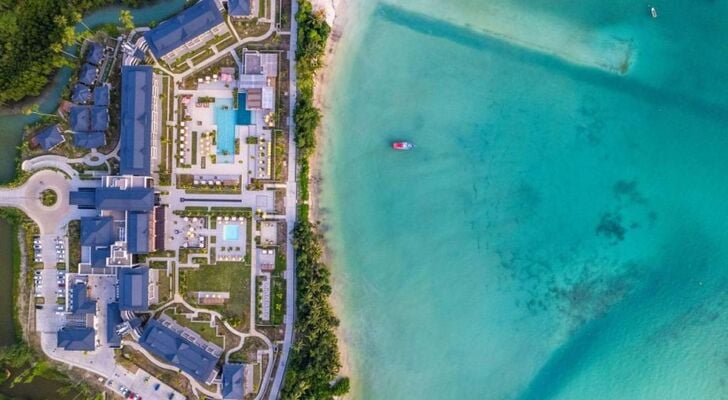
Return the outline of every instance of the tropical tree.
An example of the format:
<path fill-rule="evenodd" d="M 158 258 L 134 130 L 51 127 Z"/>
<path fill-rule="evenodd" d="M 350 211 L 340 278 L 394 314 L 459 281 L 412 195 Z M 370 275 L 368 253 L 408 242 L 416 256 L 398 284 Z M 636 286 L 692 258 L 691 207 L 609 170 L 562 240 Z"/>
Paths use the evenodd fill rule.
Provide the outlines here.
<path fill-rule="evenodd" d="M 29 115 L 34 114 L 44 116 L 56 117 L 52 114 L 43 113 L 39 111 L 39 105 L 37 104 L 32 104 L 32 105 L 25 107 L 22 111 L 24 115 Z"/>
<path fill-rule="evenodd" d="M 130 11 L 128 10 L 122 9 L 119 16 L 119 20 L 124 28 L 129 31 L 133 30 L 135 26 L 133 21 L 133 17 Z"/>

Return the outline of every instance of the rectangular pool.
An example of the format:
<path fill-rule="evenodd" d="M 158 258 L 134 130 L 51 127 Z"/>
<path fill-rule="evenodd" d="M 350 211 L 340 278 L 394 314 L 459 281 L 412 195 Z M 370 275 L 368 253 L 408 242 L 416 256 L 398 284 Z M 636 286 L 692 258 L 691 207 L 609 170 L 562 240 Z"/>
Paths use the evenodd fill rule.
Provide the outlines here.
<path fill-rule="evenodd" d="M 238 93 L 238 98 L 237 121 L 237 125 L 251 125 L 252 119 L 252 112 L 246 109 L 247 95 L 246 93 Z"/>
<path fill-rule="evenodd" d="M 234 162 L 235 144 L 235 136 L 236 114 L 233 105 L 232 99 L 228 98 L 217 98 L 215 102 L 214 115 L 217 128 L 216 142 L 217 150 L 217 163 L 230 163 Z"/>
<path fill-rule="evenodd" d="M 239 227 L 240 226 L 236 225 L 227 224 L 223 226 L 223 240 L 226 241 L 235 241 L 239 239 Z"/>

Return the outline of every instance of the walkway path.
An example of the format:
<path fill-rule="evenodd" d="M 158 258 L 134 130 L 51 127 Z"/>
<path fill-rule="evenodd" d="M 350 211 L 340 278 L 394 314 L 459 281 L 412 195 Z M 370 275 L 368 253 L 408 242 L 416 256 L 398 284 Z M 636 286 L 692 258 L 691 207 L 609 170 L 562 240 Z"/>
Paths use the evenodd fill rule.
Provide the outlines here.
<path fill-rule="evenodd" d="M 270 393 L 269 400 L 276 400 L 279 396 L 283 381 L 285 371 L 293 340 L 293 331 L 295 319 L 296 303 L 295 299 L 296 285 L 295 256 L 292 243 L 294 226 L 296 222 L 297 200 L 296 162 L 295 127 L 293 118 L 289 115 L 289 145 L 288 176 L 286 200 L 286 215 L 289 239 L 286 248 L 287 265 L 285 275 L 287 285 L 286 290 L 286 305 L 284 342 L 275 376 Z M 297 88 L 295 54 L 297 42 L 297 24 L 295 18 L 292 17 L 289 58 L 290 68 L 289 109 L 294 111 L 296 102 Z M 296 16 L 298 9 L 298 0 L 291 0 L 292 15 Z"/>

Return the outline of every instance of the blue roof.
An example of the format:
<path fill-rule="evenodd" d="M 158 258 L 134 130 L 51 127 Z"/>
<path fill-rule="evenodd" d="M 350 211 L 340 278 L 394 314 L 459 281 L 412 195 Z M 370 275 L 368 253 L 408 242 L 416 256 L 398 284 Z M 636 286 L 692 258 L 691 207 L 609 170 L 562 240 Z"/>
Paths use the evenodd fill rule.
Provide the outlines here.
<path fill-rule="evenodd" d="M 123 66 L 122 71 L 121 96 L 121 116 L 120 173 L 124 175 L 136 175 L 149 176 L 151 172 L 151 136 L 152 114 L 152 81 L 153 71 L 151 66 Z"/>
<path fill-rule="evenodd" d="M 123 323 L 120 313 L 119 304 L 115 302 L 107 304 L 106 320 L 106 324 L 107 342 L 109 346 L 114 347 L 119 347 L 121 342 L 121 336 L 117 333 L 116 328 L 118 325 Z"/>
<path fill-rule="evenodd" d="M 211 381 L 215 373 L 214 368 L 219 358 L 208 352 L 203 348 L 181 336 L 171 329 L 165 326 L 159 321 L 155 319 L 151 319 L 147 323 L 146 327 L 139 340 L 140 345 L 151 353 L 192 376 L 197 380 L 204 383 Z"/>
<path fill-rule="evenodd" d="M 149 229 L 150 217 L 148 213 L 144 212 L 133 212 L 127 214 L 127 224 L 126 228 L 127 236 L 127 248 L 129 252 L 137 254 L 145 254 L 149 252 Z"/>
<path fill-rule="evenodd" d="M 109 246 L 104 247 L 100 247 L 92 248 L 90 256 L 91 256 L 90 263 L 92 267 L 97 268 L 102 268 L 107 266 L 107 260 L 111 255 L 111 250 Z"/>
<path fill-rule="evenodd" d="M 245 17 L 250 16 L 251 13 L 250 0 L 228 0 L 228 12 L 230 16 L 237 17 Z"/>
<path fill-rule="evenodd" d="M 148 310 L 148 299 L 149 271 L 149 267 L 140 267 L 136 268 L 118 268 L 119 299 L 119 309 L 123 311 L 144 311 Z"/>
<path fill-rule="evenodd" d="M 155 57 L 160 58 L 223 22 L 222 16 L 214 0 L 202 0 L 159 25 L 157 28 L 147 32 L 144 36 L 151 50 Z"/>
<path fill-rule="evenodd" d="M 229 364 L 227 363 L 223 365 L 222 372 L 222 388 L 221 388 L 223 400 L 239 400 L 243 399 L 244 393 L 244 366 L 241 364 Z"/>
<path fill-rule="evenodd" d="M 89 246 L 93 247 L 104 246 L 108 246 L 114 242 L 113 227 L 113 221 L 112 217 L 81 217 L 81 246 Z"/>
<path fill-rule="evenodd" d="M 95 330 L 92 328 L 64 327 L 57 332 L 57 346 L 72 351 L 93 351 L 95 348 Z"/>
<path fill-rule="evenodd" d="M 103 84 L 105 85 L 97 86 L 93 91 L 93 97 L 94 105 L 99 106 L 103 106 L 105 107 L 109 105 L 110 89 L 109 84 Z"/>
<path fill-rule="evenodd" d="M 94 208 L 95 204 L 95 189 L 87 188 L 83 188 L 76 191 L 70 192 L 69 200 L 69 204 L 79 206 L 79 208 Z"/>
<path fill-rule="evenodd" d="M 91 90 L 88 86 L 78 83 L 74 86 L 71 97 L 71 101 L 75 103 L 84 103 L 88 102 L 91 98 L 92 94 Z"/>
<path fill-rule="evenodd" d="M 135 211 L 150 211 L 154 205 L 154 192 L 152 188 L 143 188 L 139 187 L 123 190 L 113 187 L 101 187 L 96 189 L 95 203 L 97 209 L 102 210 Z"/>
<path fill-rule="evenodd" d="M 78 315 L 92 314 L 96 313 L 96 300 L 90 300 L 87 295 L 87 289 L 86 284 L 78 282 L 71 287 L 71 302 L 70 309 L 71 313 Z"/>
<path fill-rule="evenodd" d="M 109 115 L 107 107 L 77 106 L 79 105 L 71 107 L 69 114 L 69 121 L 71 128 L 74 132 L 82 132 L 103 131 L 107 129 L 109 124 Z"/>
<path fill-rule="evenodd" d="M 86 56 L 86 61 L 89 63 L 99 65 L 104 55 L 104 47 L 100 44 L 95 42 L 91 42 L 88 50 Z"/>
<path fill-rule="evenodd" d="M 61 143 L 65 140 L 61 132 L 59 125 L 47 126 L 49 127 L 44 128 L 35 135 L 33 139 L 34 143 L 42 147 L 46 151 L 48 151 L 54 147 Z"/>
<path fill-rule="evenodd" d="M 78 81 L 82 83 L 90 86 L 95 82 L 97 75 L 97 67 L 91 64 L 87 63 L 80 68 L 79 77 Z"/>
<path fill-rule="evenodd" d="M 105 133 L 100 131 L 96 132 L 84 132 L 78 133 L 74 132 L 73 139 L 74 137 L 74 146 L 79 147 L 91 149 L 94 148 L 98 148 L 104 146 L 106 143 Z"/>

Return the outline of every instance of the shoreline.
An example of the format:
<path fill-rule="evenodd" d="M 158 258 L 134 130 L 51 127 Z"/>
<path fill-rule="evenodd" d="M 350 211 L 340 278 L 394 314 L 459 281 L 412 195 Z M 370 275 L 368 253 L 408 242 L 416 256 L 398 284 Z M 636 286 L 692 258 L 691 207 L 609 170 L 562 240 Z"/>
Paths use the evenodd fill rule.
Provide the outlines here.
<path fill-rule="evenodd" d="M 343 12 L 347 7 L 345 0 L 312 0 L 314 9 L 323 11 L 331 28 L 329 39 L 326 47 L 323 65 L 316 77 L 316 83 L 314 91 L 314 104 L 322 112 L 322 122 L 326 120 L 325 113 L 330 110 L 327 103 L 336 52 L 349 16 Z M 319 231 L 323 234 L 327 227 L 326 212 L 321 208 L 320 201 L 322 185 L 323 140 L 325 136 L 326 123 L 322 123 L 317 129 L 315 138 L 318 145 L 310 161 L 311 171 L 309 201 L 310 220 L 314 223 L 320 224 Z M 324 236 L 324 249 L 323 260 L 332 272 L 332 285 L 334 289 L 329 301 L 339 321 L 345 313 L 344 302 L 340 291 L 335 290 L 341 285 L 336 283 L 339 277 L 333 273 L 334 267 L 334 258 L 328 242 Z M 352 382 L 356 380 L 352 377 L 351 352 L 345 339 L 347 335 L 342 323 L 336 329 L 341 366 L 339 375 L 349 377 Z M 345 398 L 350 398 L 353 392 L 350 392 Z"/>

